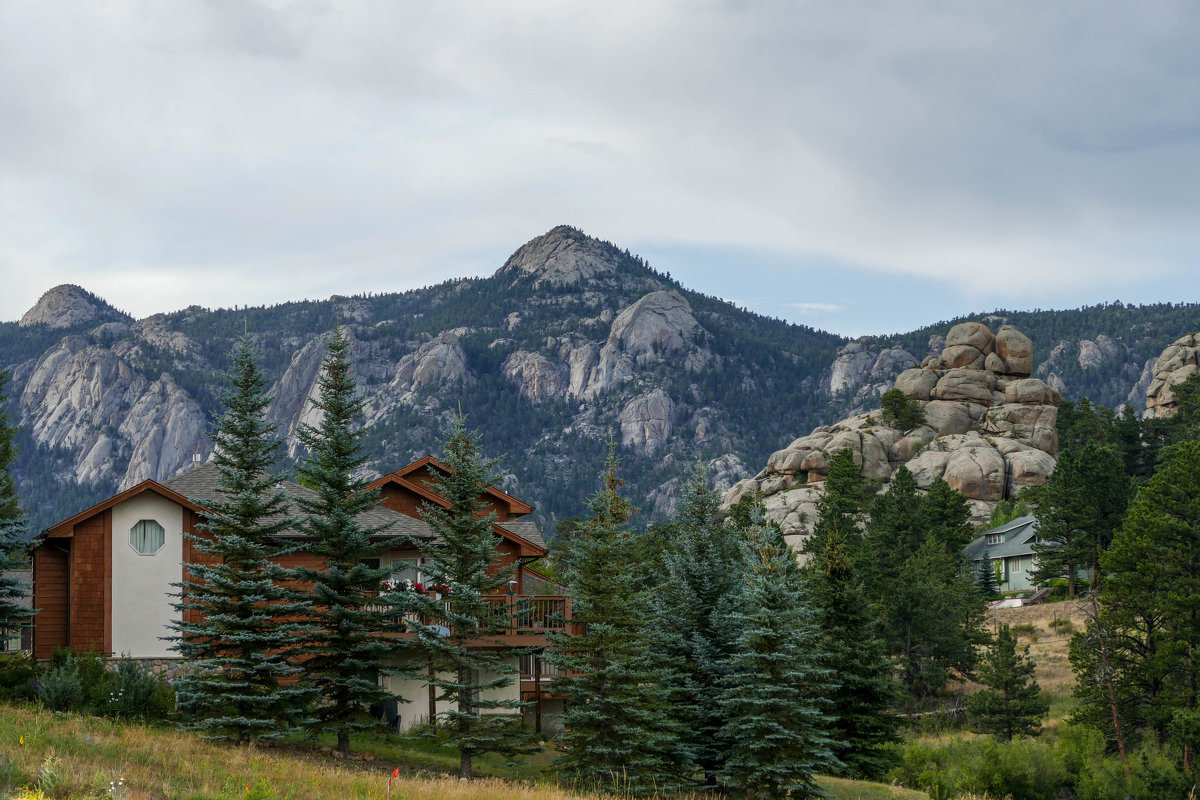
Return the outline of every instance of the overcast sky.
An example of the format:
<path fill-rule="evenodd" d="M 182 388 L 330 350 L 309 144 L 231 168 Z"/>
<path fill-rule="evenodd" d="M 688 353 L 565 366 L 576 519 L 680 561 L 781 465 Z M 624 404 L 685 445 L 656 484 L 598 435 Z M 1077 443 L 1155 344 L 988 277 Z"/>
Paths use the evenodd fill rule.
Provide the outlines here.
<path fill-rule="evenodd" d="M 0 9 L 0 320 L 15 320 L 51 285 L 76 282 L 138 317 L 195 304 L 218 307 L 407 289 L 458 276 L 491 274 L 520 244 L 562 222 L 641 254 L 691 288 L 729 298 L 753 310 L 849 335 L 907 330 L 961 313 L 997 308 L 1069 307 L 1116 299 L 1135 302 L 1200 301 L 1200 3 L 1036 2 L 582 2 L 317 2 L 59 2 L 7 0 Z"/>

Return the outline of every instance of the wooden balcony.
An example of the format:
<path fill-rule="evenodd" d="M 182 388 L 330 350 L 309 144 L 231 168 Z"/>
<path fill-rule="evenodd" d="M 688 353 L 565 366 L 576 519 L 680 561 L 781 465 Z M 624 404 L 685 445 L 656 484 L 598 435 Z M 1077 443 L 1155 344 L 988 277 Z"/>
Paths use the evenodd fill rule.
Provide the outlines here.
<path fill-rule="evenodd" d="M 561 595 L 493 595 L 482 597 L 490 605 L 499 630 L 493 636 L 504 637 L 492 642 L 519 646 L 542 645 L 546 643 L 546 634 L 566 630 L 570 624 L 570 599 Z M 406 620 L 417 622 L 416 617 L 406 615 Z M 486 645 L 491 637 L 480 640 L 479 644 Z M 375 610 L 383 611 L 385 607 L 379 606 Z M 430 620 L 423 624 L 431 624 Z"/>

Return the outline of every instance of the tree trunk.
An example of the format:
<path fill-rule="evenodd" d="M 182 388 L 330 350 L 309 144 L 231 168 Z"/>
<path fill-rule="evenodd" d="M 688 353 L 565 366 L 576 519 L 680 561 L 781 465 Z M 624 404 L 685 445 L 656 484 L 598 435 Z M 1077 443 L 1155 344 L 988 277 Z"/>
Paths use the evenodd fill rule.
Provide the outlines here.
<path fill-rule="evenodd" d="M 337 737 L 337 748 L 339 752 L 346 756 L 350 755 L 350 743 L 349 730 L 342 728 L 344 729 L 339 729 Z"/>

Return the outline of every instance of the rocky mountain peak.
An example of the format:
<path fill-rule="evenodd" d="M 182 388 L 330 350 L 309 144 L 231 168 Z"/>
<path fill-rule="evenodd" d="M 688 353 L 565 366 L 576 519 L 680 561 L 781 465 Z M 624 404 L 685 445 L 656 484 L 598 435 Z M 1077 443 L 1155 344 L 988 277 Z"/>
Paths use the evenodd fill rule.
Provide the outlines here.
<path fill-rule="evenodd" d="M 570 226 L 561 225 L 528 242 L 517 250 L 493 276 L 514 281 L 529 276 L 534 277 L 534 288 L 575 285 L 598 276 L 614 273 L 619 265 L 622 253 L 612 245 L 593 238 Z"/>
<path fill-rule="evenodd" d="M 34 306 L 24 314 L 19 322 L 19 326 L 45 325 L 55 329 L 72 327 L 83 323 L 95 321 L 105 322 L 110 321 L 132 322 L 132 318 L 118 311 L 101 299 L 74 284 L 63 284 L 46 291 Z"/>

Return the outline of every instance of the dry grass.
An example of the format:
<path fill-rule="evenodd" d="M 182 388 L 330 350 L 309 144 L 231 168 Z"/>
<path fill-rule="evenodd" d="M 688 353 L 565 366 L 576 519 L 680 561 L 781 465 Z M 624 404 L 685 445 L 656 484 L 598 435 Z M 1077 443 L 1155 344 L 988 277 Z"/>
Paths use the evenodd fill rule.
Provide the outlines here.
<path fill-rule="evenodd" d="M 1015 629 L 1019 626 L 1032 626 L 1032 633 L 1014 629 L 1020 643 L 1030 645 L 1030 655 L 1036 663 L 1036 677 L 1043 690 L 1051 694 L 1069 695 L 1076 682 L 1068 661 L 1068 645 L 1073 632 L 1081 630 L 1087 625 L 1081 601 L 1069 601 L 1011 608 L 989 610 L 987 617 L 989 626 L 993 633 L 1000 623 L 1006 623 Z M 1071 623 L 1069 628 L 1061 624 L 1062 619 Z"/>
<path fill-rule="evenodd" d="M 388 779 L 396 764 L 378 757 L 374 762 L 336 760 L 307 749 L 243 747 L 211 742 L 169 728 L 120 723 L 72 714 L 55 714 L 26 707 L 0 704 L 0 796 L 28 800 L 54 800 L 58 798 L 123 798 L 127 800 L 457 800 L 601 800 L 601 796 L 568 791 L 546 780 L 519 782 L 491 778 L 466 782 L 434 773 L 403 774 L 389 786 Z M 845 800 L 929 800 L 925 793 L 874 783 L 819 777 L 819 783 L 831 796 Z M 37 781 L 47 764 L 56 765 L 56 779 Z M 698 794 L 689 800 L 708 800 Z"/>
<path fill-rule="evenodd" d="M 0 750 L 18 784 L 32 782 L 50 757 L 61 760 L 61 778 L 56 790 L 45 792 L 50 797 L 111 797 L 110 786 L 120 780 L 125 784 L 120 796 L 133 800 L 315 800 L 327 798 L 388 798 L 388 778 L 395 764 L 347 762 L 271 748 L 241 747 L 212 743 L 173 730 L 139 725 L 119 725 L 97 718 L 74 715 L 54 715 L 27 708 L 4 706 L 0 715 Z M 520 784 L 492 778 L 466 783 L 440 776 L 418 774 L 393 781 L 391 797 L 409 800 L 574 800 L 580 796 L 549 785 Z"/>

